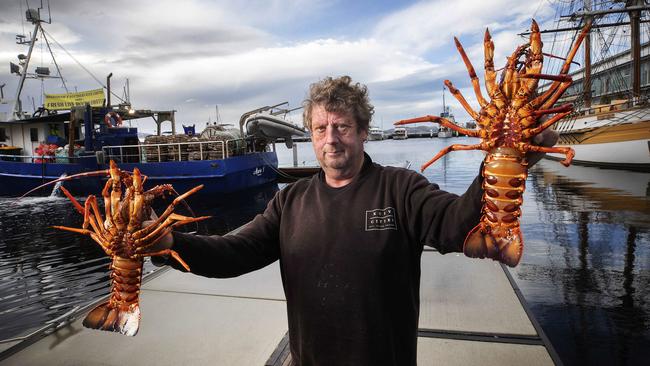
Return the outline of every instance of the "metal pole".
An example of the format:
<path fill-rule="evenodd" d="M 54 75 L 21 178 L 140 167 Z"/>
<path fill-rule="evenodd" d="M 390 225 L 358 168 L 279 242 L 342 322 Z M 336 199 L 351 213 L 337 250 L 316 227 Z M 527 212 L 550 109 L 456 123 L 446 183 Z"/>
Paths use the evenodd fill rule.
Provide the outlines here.
<path fill-rule="evenodd" d="M 294 142 L 292 147 L 293 157 L 293 166 L 296 167 L 298 166 L 298 156 L 297 147 L 297 143 Z"/>
<path fill-rule="evenodd" d="M 19 99 L 20 97 L 26 76 L 29 63 L 36 39 L 40 25 L 39 20 L 36 20 L 32 36 L 30 43 L 30 47 L 28 53 L 21 75 L 18 88 L 16 94 L 13 104 L 12 111 L 14 118 L 19 119 L 21 118 L 22 111 L 22 107 Z"/>
<path fill-rule="evenodd" d="M 110 110 L 111 106 L 111 91 L 110 78 L 111 78 L 113 74 L 111 72 L 107 77 L 107 106 Z"/>

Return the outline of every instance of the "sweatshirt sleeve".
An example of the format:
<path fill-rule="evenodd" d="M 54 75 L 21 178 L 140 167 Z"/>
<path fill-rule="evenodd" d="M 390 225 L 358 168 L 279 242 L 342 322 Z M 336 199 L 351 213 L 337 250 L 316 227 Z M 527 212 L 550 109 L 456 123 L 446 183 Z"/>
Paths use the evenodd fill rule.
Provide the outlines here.
<path fill-rule="evenodd" d="M 469 231 L 479 223 L 482 204 L 482 179 L 480 175 L 475 178 L 465 193 L 460 196 L 439 189 L 439 185 L 430 183 L 426 178 L 418 174 L 411 174 L 410 183 L 408 187 L 406 200 L 410 210 L 409 217 L 409 222 L 412 234 L 422 244 L 436 248 L 440 253 L 457 252 L 462 251 L 464 241 Z"/>
<path fill-rule="evenodd" d="M 172 247 L 188 265 L 192 273 L 203 276 L 223 278 L 234 277 L 265 267 L 279 258 L 279 232 L 281 207 L 279 198 L 281 191 L 269 203 L 265 211 L 257 216 L 237 233 L 223 236 L 204 236 L 173 232 L 174 243 Z M 168 262 L 173 267 L 180 270 L 184 270 L 182 266 L 171 257 Z"/>

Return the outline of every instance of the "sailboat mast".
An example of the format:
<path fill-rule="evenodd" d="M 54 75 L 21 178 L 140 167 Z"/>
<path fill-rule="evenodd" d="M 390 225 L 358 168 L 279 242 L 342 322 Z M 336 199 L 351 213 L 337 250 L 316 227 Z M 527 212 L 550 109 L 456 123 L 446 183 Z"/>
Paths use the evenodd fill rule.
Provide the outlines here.
<path fill-rule="evenodd" d="M 585 66 L 584 71 L 583 85 L 584 101 L 585 108 L 591 108 L 592 99 L 591 90 L 591 46 L 591 32 L 588 32 L 584 39 L 584 62 Z M 585 12 L 591 12 L 591 0 L 584 0 L 584 6 Z M 593 17 L 590 15 L 585 18 L 585 23 L 589 22 Z"/>
<path fill-rule="evenodd" d="M 629 12 L 631 31 L 631 57 L 632 61 L 631 65 L 632 85 L 632 98 L 637 99 L 641 94 L 641 84 L 640 80 L 641 68 L 641 57 L 640 34 L 640 21 L 641 11 L 636 9 Z M 637 0 L 631 0 L 626 4 L 629 6 L 639 6 L 643 4 L 643 1 Z"/>

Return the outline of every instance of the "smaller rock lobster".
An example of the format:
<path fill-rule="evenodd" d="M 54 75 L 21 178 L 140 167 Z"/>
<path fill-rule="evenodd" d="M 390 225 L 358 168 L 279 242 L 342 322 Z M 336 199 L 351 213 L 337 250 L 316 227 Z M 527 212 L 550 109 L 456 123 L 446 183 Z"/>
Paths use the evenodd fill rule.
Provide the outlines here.
<path fill-rule="evenodd" d="M 544 147 L 531 144 L 533 138 L 573 111 L 572 104 L 553 107 L 573 81 L 568 74 L 571 63 L 591 24 L 587 23 L 582 29 L 565 60 L 558 75 L 542 74 L 543 59 L 541 35 L 537 23 L 533 19 L 529 42 L 518 47 L 508 59 L 498 84 L 493 59 L 494 47 L 489 30 L 486 29 L 484 40 L 485 70 L 485 87 L 491 99 L 488 103 L 482 95 L 478 78 L 471 63 L 458 39 L 454 38 L 456 46 L 468 71 L 474 91 L 481 108 L 479 112 L 475 112 L 460 92 L 449 80 L 445 80 L 445 85 L 480 127 L 476 130 L 463 128 L 444 118 L 436 116 L 427 116 L 399 121 L 395 125 L 425 122 L 433 122 L 452 129 L 464 135 L 482 138 L 481 142 L 474 145 L 453 144 L 443 149 L 421 167 L 422 171 L 448 152 L 459 150 L 482 150 L 487 151 L 482 170 L 484 192 L 482 214 L 479 224 L 467 235 L 463 247 L 464 254 L 470 257 L 491 258 L 513 267 L 519 263 L 523 252 L 523 239 L 519 222 L 528 166 L 526 153 L 535 152 L 565 154 L 562 165 L 569 166 L 575 154 L 570 147 Z M 549 88 L 540 95 L 535 94 L 539 79 L 551 80 Z M 553 114 L 547 121 L 542 119 Z"/>
<path fill-rule="evenodd" d="M 85 327 L 115 332 L 130 336 L 137 335 L 140 319 L 139 297 L 144 259 L 148 256 L 169 255 L 189 271 L 189 267 L 175 251 L 170 249 L 158 250 L 153 249 L 156 243 L 176 227 L 209 218 L 209 216 L 189 217 L 174 213 L 175 206 L 194 193 L 201 189 L 203 185 L 198 186 L 179 196 L 170 184 L 159 185 L 145 191 L 143 185 L 146 180 L 137 167 L 130 173 L 119 169 L 116 163 L 110 160 L 110 169 L 101 171 L 83 173 L 60 178 L 45 185 L 53 184 L 59 181 L 94 175 L 108 175 L 109 177 L 102 192 L 105 216 L 101 213 L 95 195 L 89 195 L 83 206 L 62 186 L 60 188 L 84 219 L 82 228 L 55 226 L 53 228 L 74 232 L 90 236 L 112 260 L 111 267 L 112 288 L 109 300 L 93 309 L 82 322 Z M 154 199 L 171 193 L 177 196 L 161 215 L 143 227 L 143 223 L 151 217 L 151 204 Z"/>

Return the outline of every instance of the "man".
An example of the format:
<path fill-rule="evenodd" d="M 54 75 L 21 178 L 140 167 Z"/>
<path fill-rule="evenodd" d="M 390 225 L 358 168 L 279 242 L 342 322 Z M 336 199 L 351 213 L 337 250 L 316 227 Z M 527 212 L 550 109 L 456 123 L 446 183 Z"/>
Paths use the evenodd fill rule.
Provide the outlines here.
<path fill-rule="evenodd" d="M 173 240 L 166 240 L 166 246 L 174 249 L 189 265 L 193 273 L 210 277 L 233 277 L 261 268 L 279 259 L 287 305 L 292 360 L 298 365 L 415 365 L 419 306 L 420 260 L 424 245 L 432 246 L 442 253 L 461 251 L 464 237 L 479 221 L 482 195 L 481 178 L 477 177 L 462 197 L 445 192 L 414 171 L 374 164 L 364 150 L 373 108 L 368 99 L 367 88 L 344 76 L 336 79 L 327 78 L 311 86 L 309 98 L 305 102 L 304 119 L 306 127 L 311 131 L 313 148 L 322 169 L 317 175 L 294 183 L 278 193 L 263 212 L 237 234 L 223 237 L 210 237 L 173 233 Z"/>

